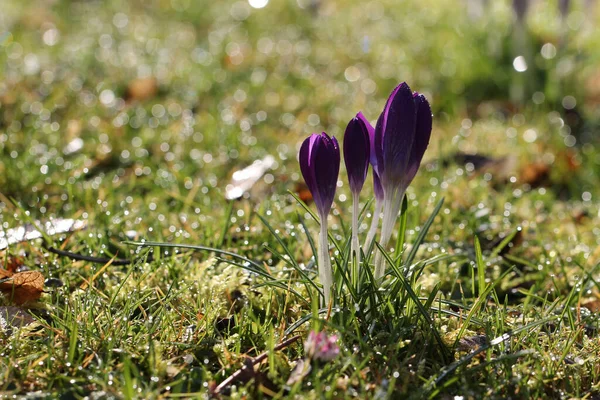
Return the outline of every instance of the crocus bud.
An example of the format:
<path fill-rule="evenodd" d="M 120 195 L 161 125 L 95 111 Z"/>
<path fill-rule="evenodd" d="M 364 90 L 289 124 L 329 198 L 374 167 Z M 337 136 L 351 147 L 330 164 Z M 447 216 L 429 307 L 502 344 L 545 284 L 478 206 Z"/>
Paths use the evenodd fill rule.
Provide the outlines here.
<path fill-rule="evenodd" d="M 358 193 L 362 190 L 367 174 L 370 157 L 370 144 L 369 129 L 370 125 L 360 112 L 348 124 L 344 136 L 344 157 L 350 188 L 353 193 Z"/>
<path fill-rule="evenodd" d="M 417 93 L 413 94 L 406 83 L 401 83 L 391 94 L 382 113 L 379 118 L 375 129 L 374 150 L 377 165 L 376 170 L 379 176 L 384 191 L 402 185 L 405 190 L 416 174 L 425 151 L 429 142 L 432 126 L 432 118 L 430 106 L 425 97 Z"/>
<path fill-rule="evenodd" d="M 373 175 L 374 191 L 375 197 L 377 202 L 383 201 L 384 195 L 383 187 L 382 186 L 378 173 L 373 168 Z"/>
<path fill-rule="evenodd" d="M 300 151 L 299 158 L 301 171 L 304 179 L 312 195 L 320 216 L 328 215 L 332 205 L 335 193 L 339 171 L 340 159 L 339 145 L 335 137 L 330 138 L 324 131 L 320 134 L 313 134 L 303 142 Z"/>
<path fill-rule="evenodd" d="M 377 163 L 377 158 L 375 150 L 375 130 L 372 126 L 360 112 L 359 115 L 364 121 L 369 133 L 370 145 L 370 163 L 372 167 L 373 175 L 373 180 L 375 200 L 376 199 L 374 211 L 364 248 L 368 250 L 371 246 L 373 240 L 375 236 L 379 222 L 380 215 L 382 210 L 384 198 L 384 192 L 378 172 Z"/>
<path fill-rule="evenodd" d="M 372 167 L 373 173 L 374 192 L 377 203 L 383 201 L 384 194 L 377 168 L 377 157 L 375 149 L 375 130 L 372 125 L 368 122 L 362 113 L 359 113 L 360 118 L 364 121 L 369 133 L 370 145 L 370 163 Z"/>
<path fill-rule="evenodd" d="M 354 288 L 358 289 L 360 284 L 359 279 L 360 271 L 361 253 L 358 236 L 359 194 L 364 184 L 367 174 L 370 158 L 370 140 L 369 127 L 372 131 L 372 127 L 360 112 L 348 124 L 344 136 L 344 159 L 348 175 L 349 183 L 353 199 L 352 228 L 351 253 L 353 262 L 351 277 Z"/>
<path fill-rule="evenodd" d="M 512 6 L 515 14 L 517 18 L 517 21 L 522 22 L 524 20 L 529 7 L 529 0 L 513 0 Z"/>
<path fill-rule="evenodd" d="M 416 105 L 417 113 L 415 131 L 415 136 L 407 166 L 407 169 L 403 179 L 404 184 L 408 187 L 414 178 L 420 166 L 421 161 L 428 146 L 432 129 L 432 114 L 430 106 L 424 95 L 414 92 L 413 97 Z"/>
<path fill-rule="evenodd" d="M 558 5 L 559 10 L 560 14 L 563 19 L 566 19 L 569 13 L 570 4 L 570 0 L 559 0 Z"/>
<path fill-rule="evenodd" d="M 388 100 L 375 128 L 374 149 L 377 164 L 375 169 L 380 179 L 384 194 L 384 219 L 382 227 L 380 244 L 385 247 L 390 239 L 394 224 L 406 190 L 417 173 L 419 166 L 429 142 L 432 128 L 432 116 L 429 104 L 424 96 L 417 93 L 413 94 L 410 88 L 406 83 L 402 83 L 394 89 Z M 380 254 L 376 261 L 375 278 L 382 277 L 384 272 Z"/>
<path fill-rule="evenodd" d="M 333 282 L 332 269 L 328 250 L 327 217 L 332 205 L 335 193 L 339 171 L 340 159 L 339 145 L 335 137 L 331 138 L 324 132 L 320 134 L 313 134 L 303 142 L 300 151 L 299 158 L 302 175 L 312 195 L 319 214 L 321 224 L 318 243 L 318 259 L 319 277 L 323 286 L 324 304 L 329 305 Z"/>

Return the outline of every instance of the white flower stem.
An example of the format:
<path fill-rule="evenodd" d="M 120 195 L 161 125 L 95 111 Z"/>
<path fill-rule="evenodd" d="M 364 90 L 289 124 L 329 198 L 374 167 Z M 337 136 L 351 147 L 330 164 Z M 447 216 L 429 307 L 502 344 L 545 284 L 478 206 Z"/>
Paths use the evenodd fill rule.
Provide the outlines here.
<path fill-rule="evenodd" d="M 361 251 L 359 242 L 358 237 L 358 227 L 359 205 L 359 193 L 352 193 L 353 201 L 352 226 L 351 253 L 350 261 L 352 267 L 351 270 L 352 272 L 351 277 L 354 288 L 358 291 L 359 290 L 360 278 L 359 280 L 360 273 Z"/>
<path fill-rule="evenodd" d="M 333 282 L 331 262 L 329 253 L 328 236 L 327 215 L 320 215 L 321 223 L 318 245 L 318 264 L 319 278 L 323 286 L 323 290 L 325 301 L 325 306 L 328 306 L 330 301 L 330 295 Z"/>
<path fill-rule="evenodd" d="M 367 236 L 364 246 L 365 252 L 369 250 L 375 237 L 379 223 L 381 212 L 383 205 L 383 201 L 376 199 L 375 207 L 374 212 L 369 230 Z"/>
<path fill-rule="evenodd" d="M 384 215 L 381 233 L 380 245 L 385 249 L 387 246 L 392 234 L 402 202 L 405 190 L 401 188 L 392 191 L 388 190 L 385 191 L 384 202 Z M 377 281 L 383 277 L 385 270 L 385 264 L 383 261 L 383 255 L 381 252 L 377 252 L 375 260 L 375 268 L 374 277 Z"/>

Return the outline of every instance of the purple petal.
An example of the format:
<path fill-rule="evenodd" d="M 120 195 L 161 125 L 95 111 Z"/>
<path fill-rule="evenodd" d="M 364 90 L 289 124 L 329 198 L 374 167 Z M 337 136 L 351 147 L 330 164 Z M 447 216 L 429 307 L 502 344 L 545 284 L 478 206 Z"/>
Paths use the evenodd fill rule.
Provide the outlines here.
<path fill-rule="evenodd" d="M 383 112 L 379 117 L 376 124 L 373 143 L 373 147 L 371 150 L 375 157 L 375 163 L 373 163 L 374 170 L 376 171 L 380 179 L 383 172 L 383 166 L 384 168 L 383 159 L 383 145 L 382 147 L 383 139 Z"/>
<path fill-rule="evenodd" d="M 313 149 L 319 140 L 319 134 L 311 134 L 302 144 L 299 155 L 299 161 L 302 175 L 315 201 L 315 203 L 320 204 L 322 203 L 317 187 L 314 165 L 314 161 L 312 161 L 312 157 L 315 153 Z"/>
<path fill-rule="evenodd" d="M 375 137 L 375 129 L 361 112 L 359 112 L 356 117 L 362 121 L 365 125 L 367 129 L 369 134 L 370 153 L 370 157 L 369 161 L 374 168 L 377 164 L 377 160 L 374 149 L 375 149 L 375 145 L 374 141 Z"/>
<path fill-rule="evenodd" d="M 382 201 L 384 197 L 384 190 L 379 177 L 379 174 L 373 168 L 373 173 L 374 191 L 375 197 L 378 201 Z"/>
<path fill-rule="evenodd" d="M 376 165 L 379 167 L 383 168 L 384 161 L 383 148 L 383 142 L 385 134 L 387 124 L 387 120 L 392 101 L 402 86 L 404 85 L 409 86 L 404 82 L 395 88 L 389 96 L 383 111 L 380 115 L 377 121 L 375 131 L 375 137 L 374 139 L 376 151 L 375 154 L 377 160 Z M 380 177 L 382 171 L 380 171 Z"/>
<path fill-rule="evenodd" d="M 340 157 L 339 144 L 335 138 L 330 138 L 327 134 L 323 132 L 315 139 L 310 154 L 309 171 L 305 174 L 301 163 L 301 168 L 303 175 L 315 201 L 315 203 L 321 215 L 327 214 L 331 207 L 335 194 L 339 172 Z M 314 181 L 310 185 L 306 177 L 307 175 Z"/>
<path fill-rule="evenodd" d="M 406 173 L 404 180 L 407 186 L 414 179 L 429 143 L 432 129 L 432 114 L 430 106 L 426 98 L 421 94 L 415 92 L 414 97 L 417 109 L 415 137 Z"/>
<path fill-rule="evenodd" d="M 340 149 L 339 144 L 335 136 L 332 136 L 330 140 L 333 146 L 333 149 L 334 163 L 336 167 L 335 180 L 337 186 L 337 181 L 339 173 L 340 159 Z M 324 133 L 322 134 L 328 137 L 326 133 L 322 132 Z"/>
<path fill-rule="evenodd" d="M 368 128 L 363 120 L 357 116 L 348 123 L 344 136 L 344 158 L 350 186 L 352 193 L 360 193 L 366 179 L 368 169 L 370 153 L 370 141 Z"/>
<path fill-rule="evenodd" d="M 383 185 L 393 184 L 394 185 L 400 182 L 406 172 L 406 168 L 410 157 L 415 137 L 416 115 L 416 107 L 411 90 L 406 83 L 402 83 L 393 91 L 380 118 L 377 128 L 380 128 L 380 133 L 382 148 L 383 160 L 378 159 L 378 163 L 383 162 L 383 171 L 380 176 Z M 376 141 L 378 136 L 376 132 Z"/>
<path fill-rule="evenodd" d="M 518 20 L 520 21 L 524 20 L 526 14 L 529 7 L 529 0 L 513 0 L 513 9 L 516 15 Z"/>

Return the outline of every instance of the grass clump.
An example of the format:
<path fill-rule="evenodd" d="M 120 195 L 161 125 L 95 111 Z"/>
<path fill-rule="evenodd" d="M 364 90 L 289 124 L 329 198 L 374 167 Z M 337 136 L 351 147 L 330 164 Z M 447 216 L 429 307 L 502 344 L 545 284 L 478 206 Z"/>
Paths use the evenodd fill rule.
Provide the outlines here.
<path fill-rule="evenodd" d="M 0 231 L 63 217 L 86 221 L 87 228 L 11 245 L 0 251 L 0 266 L 11 273 L 28 270 L 44 274 L 45 290 L 37 301 L 18 306 L 9 292 L 0 297 L 0 395 L 51 398 L 208 398 L 218 391 L 222 397 L 385 398 L 592 398 L 599 391 L 598 346 L 599 275 L 597 179 L 598 38 L 589 22 L 599 12 L 575 1 L 567 17 L 541 1 L 532 5 L 526 23 L 527 72 L 514 70 L 514 20 L 510 2 L 496 2 L 477 20 L 454 1 L 391 2 L 271 2 L 261 10 L 244 1 L 203 4 L 191 2 L 8 2 L 0 17 Z M 374 252 L 385 250 L 387 266 L 382 284 L 376 284 L 369 268 L 361 268 L 360 287 L 352 284 L 350 248 L 352 196 L 346 182 L 340 182 L 328 220 L 336 303 L 323 308 L 314 257 L 318 225 L 297 164 L 299 142 L 310 133 L 324 131 L 339 138 L 356 109 L 376 117 L 394 84 L 405 79 L 431 101 L 434 117 L 431 143 L 417 177 L 406 193 L 405 204 L 387 249 L 363 249 L 364 262 L 372 266 Z M 241 199 L 227 202 L 224 196 L 233 173 L 270 154 L 276 161 Z M 330 361 L 307 360 L 303 343 L 311 331 L 338 336 L 339 355 Z M 358 225 L 362 240 L 369 227 L 373 203 L 364 189 Z M 17 313 L 24 327 L 7 318 Z"/>

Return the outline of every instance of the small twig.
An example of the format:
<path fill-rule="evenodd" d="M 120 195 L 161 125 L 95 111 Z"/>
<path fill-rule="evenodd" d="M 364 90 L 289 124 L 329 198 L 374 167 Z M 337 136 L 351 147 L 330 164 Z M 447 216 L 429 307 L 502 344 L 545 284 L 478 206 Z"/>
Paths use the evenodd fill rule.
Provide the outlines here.
<path fill-rule="evenodd" d="M 268 357 L 268 351 L 266 351 L 254 358 L 250 358 L 242 367 L 227 378 L 222 382 L 214 389 L 213 394 L 218 394 L 224 389 L 231 384 L 242 375 L 248 372 L 248 369 L 259 363 Z M 283 349 L 287 347 L 293 343 L 297 341 L 303 336 L 298 335 L 290 338 L 282 342 L 273 348 L 273 351 L 278 351 Z"/>
<path fill-rule="evenodd" d="M 86 261 L 94 263 L 102 264 L 106 264 L 112 260 L 111 258 L 105 258 L 89 256 L 58 249 L 49 245 L 46 249 L 50 252 L 64 257 L 68 257 L 75 260 Z M 112 265 L 120 266 L 125 265 L 129 265 L 133 261 L 122 259 L 114 259 L 111 264 Z"/>

